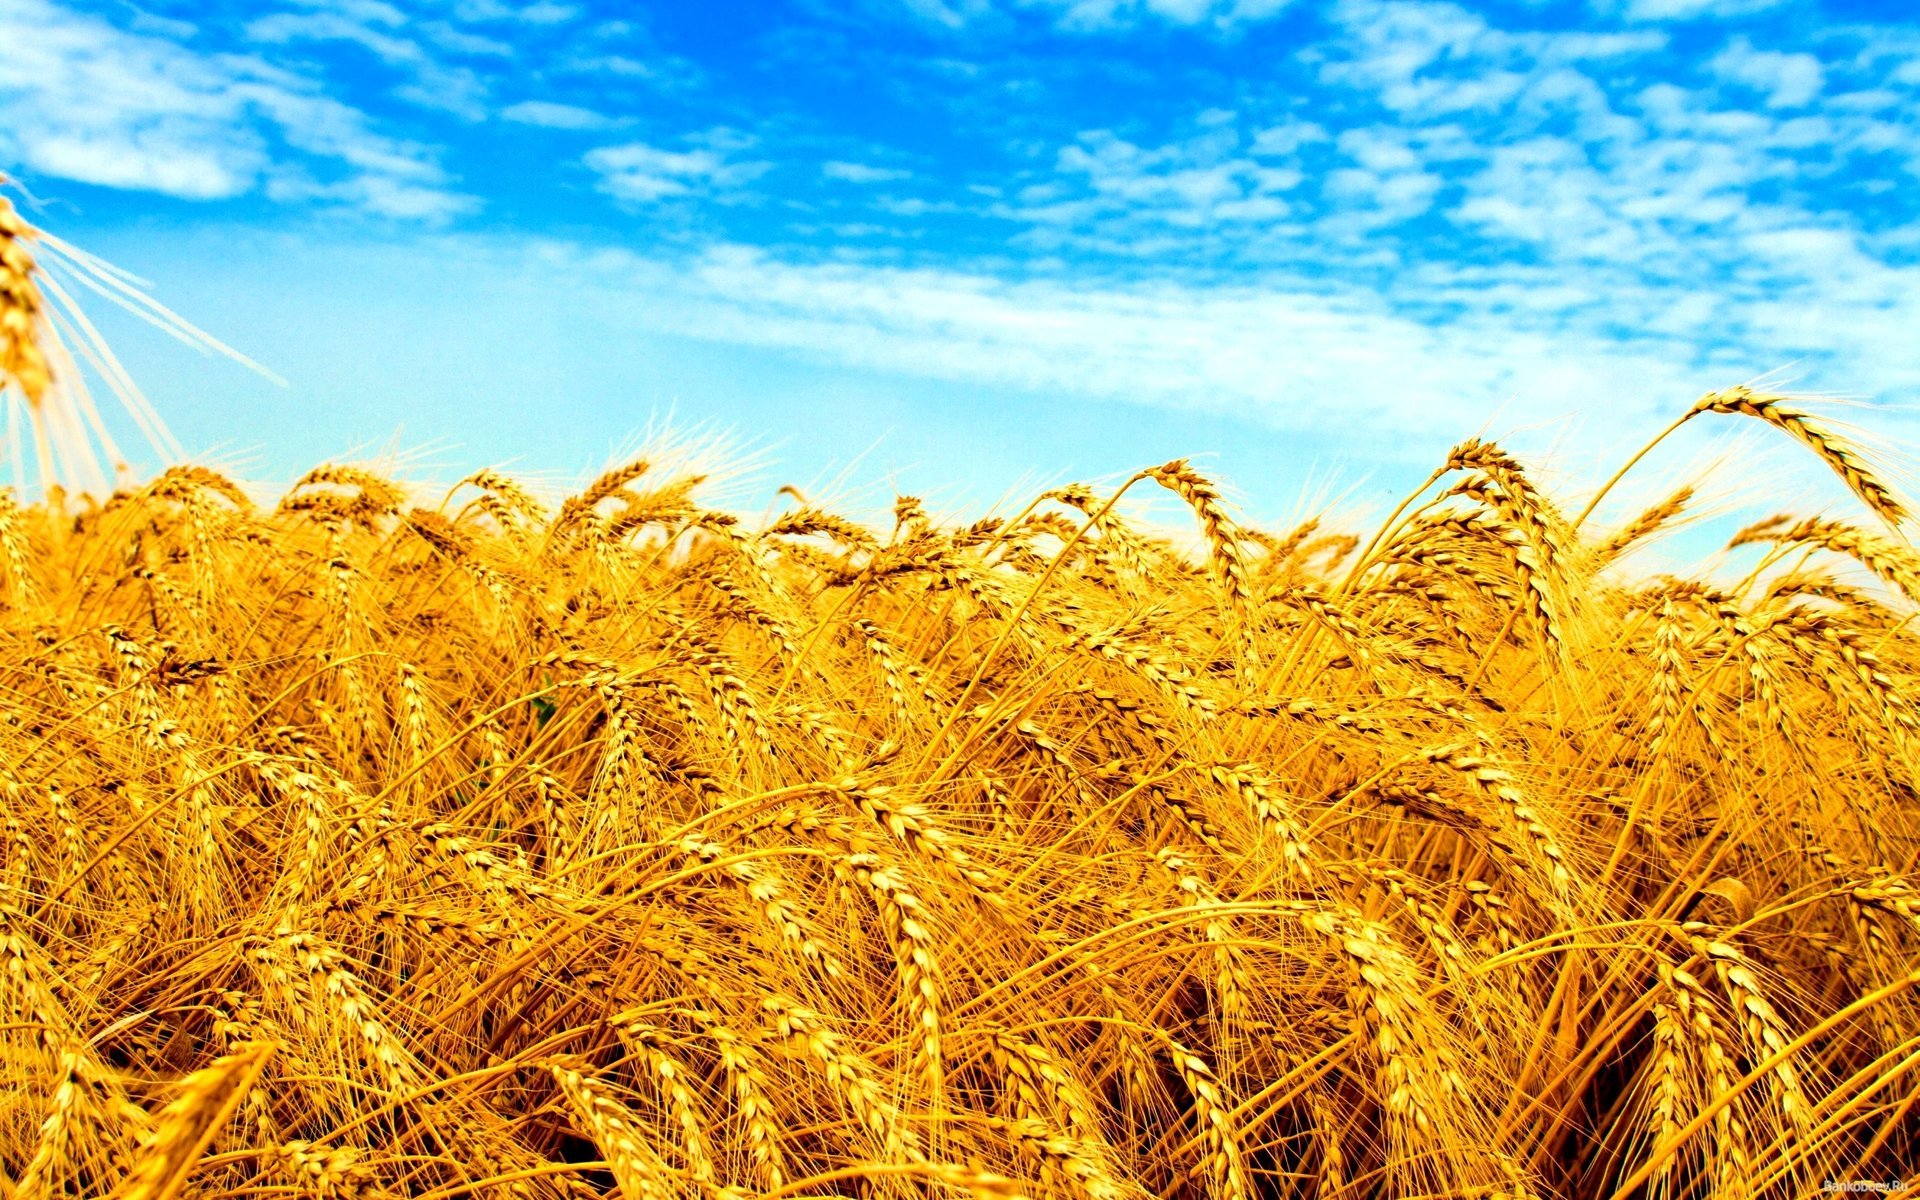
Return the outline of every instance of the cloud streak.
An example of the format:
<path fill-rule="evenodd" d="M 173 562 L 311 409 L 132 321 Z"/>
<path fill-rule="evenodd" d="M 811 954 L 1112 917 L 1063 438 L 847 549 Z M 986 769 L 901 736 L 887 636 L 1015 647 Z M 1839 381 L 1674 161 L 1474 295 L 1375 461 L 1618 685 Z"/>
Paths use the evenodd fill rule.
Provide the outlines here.
<path fill-rule="evenodd" d="M 387 216 L 443 220 L 468 209 L 473 201 L 456 193 L 430 150 L 415 143 L 379 134 L 366 114 L 333 98 L 313 79 L 250 54 L 194 52 L 172 37 L 122 30 L 99 18 L 72 12 L 42 0 L 15 0 L 0 12 L 0 155 L 48 175 L 116 189 L 151 192 L 192 200 L 226 199 L 256 193 L 292 199 L 343 202 Z"/>
<path fill-rule="evenodd" d="M 750 143 L 726 129 L 715 129 L 698 136 L 689 150 L 666 150 L 639 141 L 598 148 L 586 154 L 582 161 L 598 178 L 598 188 L 616 199 L 639 207 L 682 198 L 707 198 L 729 201 L 743 200 L 742 187 L 769 169 L 768 162 L 738 160 L 733 154 Z"/>
<path fill-rule="evenodd" d="M 1602 398 L 1611 417 L 1650 417 L 1706 388 L 1780 364 L 1705 363 L 1673 339 L 1652 337 L 1624 345 L 1613 337 L 1541 331 L 1490 304 L 1440 323 L 1413 319 L 1364 289 L 1310 285 L 1194 288 L 1169 284 L 1093 287 L 1052 280 L 1013 282 L 980 272 L 783 261 L 753 247 L 718 245 L 692 259 L 660 258 L 553 242 L 538 249 L 539 271 L 658 332 L 716 342 L 776 349 L 835 366 L 1054 394 L 1230 412 L 1273 428 L 1341 432 L 1357 441 L 1399 436 L 1411 450 L 1482 423 L 1489 413 L 1524 397 L 1526 412 L 1591 415 Z"/>

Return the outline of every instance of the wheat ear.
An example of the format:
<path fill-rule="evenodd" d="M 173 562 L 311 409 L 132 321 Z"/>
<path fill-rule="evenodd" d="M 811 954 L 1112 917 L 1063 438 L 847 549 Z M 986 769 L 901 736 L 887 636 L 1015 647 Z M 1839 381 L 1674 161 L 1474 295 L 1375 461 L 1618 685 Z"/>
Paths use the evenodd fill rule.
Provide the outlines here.
<path fill-rule="evenodd" d="M 1747 415 L 1766 422 L 1809 447 L 1834 470 L 1862 502 L 1892 525 L 1898 525 L 1908 517 L 1906 506 L 1864 460 L 1859 451 L 1830 431 L 1805 412 L 1790 405 L 1783 396 L 1756 393 L 1745 386 L 1738 386 L 1704 395 L 1689 409 L 1688 417 L 1706 413 Z"/>
<path fill-rule="evenodd" d="M 270 1043 L 248 1044 L 187 1077 L 178 1096 L 160 1112 L 154 1126 L 154 1139 L 121 1189 L 115 1193 L 115 1200 L 172 1200 L 180 1194 L 193 1168 L 259 1076 L 275 1047 Z"/>
<path fill-rule="evenodd" d="M 52 375 L 46 353 L 39 340 L 46 304 L 34 276 L 39 268 L 27 244 L 36 234 L 19 215 L 10 200 L 0 196 L 0 382 L 9 376 L 18 386 L 30 405 L 37 408 L 51 385 Z"/>
<path fill-rule="evenodd" d="M 681 1192 L 669 1183 L 667 1169 L 648 1144 L 646 1137 L 632 1113 L 600 1085 L 572 1069 L 554 1063 L 549 1069 L 580 1123 L 604 1155 L 626 1200 L 674 1200 Z"/>
<path fill-rule="evenodd" d="M 1209 549 L 1209 560 L 1214 574 L 1227 600 L 1234 619 L 1240 628 L 1243 650 L 1250 665 L 1253 661 L 1252 590 L 1239 530 L 1213 484 L 1190 467 L 1186 460 L 1173 460 L 1150 472 L 1150 477 L 1186 501 L 1200 521 Z"/>

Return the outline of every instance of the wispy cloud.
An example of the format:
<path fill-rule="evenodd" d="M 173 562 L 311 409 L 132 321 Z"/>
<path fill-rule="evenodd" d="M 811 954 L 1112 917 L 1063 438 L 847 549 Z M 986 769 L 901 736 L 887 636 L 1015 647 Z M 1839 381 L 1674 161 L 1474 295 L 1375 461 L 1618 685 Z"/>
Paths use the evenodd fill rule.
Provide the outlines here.
<path fill-rule="evenodd" d="M 776 348 L 838 366 L 1108 399 L 1233 411 L 1272 426 L 1425 437 L 1471 428 L 1502 405 L 1533 418 L 1590 413 L 1601 397 L 1614 418 L 1646 418 L 1701 390 L 1792 366 L 1800 372 L 1838 359 L 1858 385 L 1887 395 L 1920 391 L 1920 343 L 1902 333 L 1920 327 L 1920 266 L 1888 266 L 1844 233 L 1786 229 L 1755 234 L 1741 252 L 1769 261 L 1774 279 L 1794 282 L 1771 295 L 1744 297 L 1732 312 L 1713 291 L 1640 287 L 1616 296 L 1608 279 L 1496 264 L 1417 267 L 1399 293 L 1303 273 L 1238 284 L 1094 283 L 1067 277 L 1013 281 L 986 271 L 796 261 L 743 245 L 717 245 L 690 260 L 568 246 L 545 246 L 548 270 L 592 281 L 605 303 L 630 310 L 654 329 L 710 341 Z M 1739 323 L 1731 338 L 1707 335 L 1731 319 Z"/>
<path fill-rule="evenodd" d="M 1205 23 L 1225 27 L 1272 17 L 1288 7 L 1292 0 L 1020 0 L 1023 7 L 1055 12 L 1061 27 L 1072 30 L 1108 30 L 1128 27 L 1146 20 L 1189 26 Z"/>
<path fill-rule="evenodd" d="M 1745 36 L 1733 38 L 1709 63 L 1709 67 L 1719 78 L 1760 93 L 1769 108 L 1796 108 L 1805 106 L 1822 91 L 1824 71 L 1818 58 L 1806 52 L 1787 53 L 1757 50 Z"/>
<path fill-rule="evenodd" d="M 835 160 L 830 160 L 821 165 L 821 175 L 827 179 L 862 185 L 901 181 L 912 177 L 912 172 L 903 169 L 879 167 L 863 163 Z"/>
<path fill-rule="evenodd" d="M 510 46 L 438 23 L 417 21 L 382 0 L 310 0 L 310 11 L 276 13 L 251 21 L 246 27 L 246 37 L 258 43 L 343 42 L 358 45 L 386 65 L 403 73 L 405 80 L 393 93 L 408 102 L 477 120 L 485 115 L 488 84 L 474 69 L 445 61 L 443 54 L 511 55 Z M 433 51 L 415 33 L 416 29 L 438 43 Z"/>
<path fill-rule="evenodd" d="M 1722 19 L 1760 12 L 1779 7 L 1785 0 L 1625 0 L 1624 13 L 1631 19 L 1653 21 L 1675 21 L 1714 18 Z M 1603 12 L 1612 8 L 1614 4 L 1601 4 Z"/>
<path fill-rule="evenodd" d="M 587 108 L 549 101 L 523 101 L 502 109 L 499 115 L 509 122 L 554 129 L 579 130 L 606 129 L 619 123 L 616 119 Z"/>
<path fill-rule="evenodd" d="M 1303 181 L 1301 173 L 1290 165 L 1256 157 L 1234 125 L 1234 114 L 1217 110 L 1199 114 L 1192 136 L 1157 146 L 1140 146 L 1104 129 L 1084 132 L 1057 151 L 1052 178 L 1025 187 L 1000 213 L 1032 224 L 1050 244 L 1116 245 L 1131 241 L 1137 254 L 1171 248 L 1165 229 L 1185 229 L 1213 239 L 1228 228 L 1270 230 L 1293 210 L 1286 196 Z"/>
<path fill-rule="evenodd" d="M 195 52 L 177 39 L 191 36 L 191 28 L 140 34 L 42 0 L 15 0 L 0 11 L 0 154 L 48 175 L 111 187 L 203 200 L 230 198 L 261 190 L 271 195 L 347 202 L 384 215 L 441 219 L 465 210 L 471 201 L 455 193 L 431 152 L 420 145 L 378 134 L 366 114 L 331 97 L 312 79 L 248 54 Z"/>
<path fill-rule="evenodd" d="M 784 261 L 748 246 L 717 246 L 690 260 L 651 258 L 624 252 L 551 244 L 541 248 L 542 274 L 590 284 L 596 304 L 625 308 L 654 330 L 710 341 L 773 348 L 837 366 L 1094 398 L 1229 411 L 1271 427 L 1341 431 L 1359 441 L 1390 432 L 1409 454 L 1430 452 L 1432 440 L 1473 428 L 1514 395 L 1527 395 L 1533 412 L 1579 413 L 1592 396 L 1607 395 L 1619 416 L 1647 415 L 1726 376 L 1728 365 L 1703 364 L 1664 342 L 1622 345 L 1605 335 L 1569 337 L 1544 333 L 1487 308 L 1438 325 L 1405 315 L 1365 288 L 1141 285 L 1094 287 L 1063 280 L 1012 282 L 981 272 Z"/>
<path fill-rule="evenodd" d="M 508 22 L 539 26 L 550 26 L 568 23 L 578 18 L 582 12 L 577 5 L 541 0 L 522 5 L 504 3 L 499 0 L 457 0 L 453 10 L 460 20 L 467 22 Z"/>
<path fill-rule="evenodd" d="M 688 58 L 665 50 L 648 27 L 631 19 L 601 20 L 572 33 L 551 63 L 552 71 L 573 76 L 598 77 L 603 81 L 643 83 L 657 92 L 688 93 L 703 83 L 703 72 Z"/>
<path fill-rule="evenodd" d="M 745 147 L 746 141 L 727 129 L 715 129 L 701 135 L 692 149 L 665 150 L 638 141 L 594 149 L 584 156 L 583 163 L 599 177 L 599 189 L 621 201 L 646 206 L 666 200 L 692 197 L 737 200 L 740 188 L 770 168 L 770 162 L 734 160 L 732 153 Z"/>
<path fill-rule="evenodd" d="M 1030 14 L 1043 17 L 1061 31 L 1083 33 L 1124 31 L 1146 23 L 1181 27 L 1204 26 L 1226 29 L 1271 18 L 1289 7 L 1293 0 L 889 0 L 903 11 L 931 24 L 957 30 L 981 19 Z"/>

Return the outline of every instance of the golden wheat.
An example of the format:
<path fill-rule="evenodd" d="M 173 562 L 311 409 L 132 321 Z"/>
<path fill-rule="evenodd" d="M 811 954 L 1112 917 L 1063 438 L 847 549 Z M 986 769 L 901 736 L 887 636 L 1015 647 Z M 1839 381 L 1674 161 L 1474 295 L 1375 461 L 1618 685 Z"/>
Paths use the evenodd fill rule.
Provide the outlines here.
<path fill-rule="evenodd" d="M 761 526 L 706 505 L 700 479 L 649 454 L 551 501 L 491 470 L 469 476 L 439 504 L 363 465 L 317 467 L 268 508 L 215 472 L 181 467 L 103 498 L 0 496 L 0 1190 L 15 1196 L 640 1197 L 951 1193 L 1087 1200 L 1245 1200 L 1262 1195 L 1803 1196 L 1830 1180 L 1900 1175 L 1916 1154 L 1920 816 L 1920 575 L 1891 483 L 1799 406 L 1736 388 L 1686 412 L 1754 416 L 1809 446 L 1891 530 L 1787 517 L 1743 530 L 1746 577 L 1633 578 L 1631 551 L 1675 526 L 1693 483 L 1607 533 L 1589 533 L 1505 450 L 1470 440 L 1364 540 L 1327 512 L 1284 533 L 1254 529 L 1183 459 L 1138 473 L 1184 499 L 1195 552 L 1087 486 L 1054 489 L 1018 515 L 943 525 L 907 496 L 877 530 L 807 502 Z M 26 234 L 0 223 L 0 371 L 25 390 L 35 372 Z"/>

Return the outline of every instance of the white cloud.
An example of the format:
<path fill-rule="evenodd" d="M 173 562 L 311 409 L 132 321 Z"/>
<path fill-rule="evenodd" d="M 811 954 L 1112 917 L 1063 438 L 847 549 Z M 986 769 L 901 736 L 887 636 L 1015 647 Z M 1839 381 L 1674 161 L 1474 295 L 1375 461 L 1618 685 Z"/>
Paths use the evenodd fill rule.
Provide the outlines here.
<path fill-rule="evenodd" d="M 555 129 L 579 130 L 607 128 L 618 123 L 613 118 L 586 108 L 560 103 L 544 101 L 523 101 L 502 109 L 499 116 L 510 122 Z"/>
<path fill-rule="evenodd" d="M 1348 237 L 1363 234 L 1378 227 L 1419 217 L 1432 207 L 1444 183 L 1440 175 L 1428 169 L 1425 154 L 1415 148 L 1409 136 L 1401 131 L 1376 126 L 1346 130 L 1335 139 L 1338 151 L 1354 165 L 1331 170 L 1325 177 L 1323 193 L 1339 205 L 1339 211 L 1323 221 L 1328 230 Z"/>
<path fill-rule="evenodd" d="M 1299 119 L 1292 119 L 1258 131 L 1254 136 L 1249 149 L 1253 155 L 1280 157 L 1291 157 L 1306 145 L 1332 140 L 1327 130 L 1317 123 Z"/>
<path fill-rule="evenodd" d="M 1432 0 L 1343 0 L 1333 8 L 1334 21 L 1344 30 L 1344 45 L 1320 67 L 1325 82 L 1367 91 L 1389 107 L 1418 120 L 1464 113 L 1483 120 L 1557 79 L 1562 88 L 1585 77 L 1576 70 L 1590 64 L 1607 65 L 1659 50 L 1668 43 L 1665 32 L 1512 32 L 1493 28 L 1484 17 L 1456 5 Z"/>
<path fill-rule="evenodd" d="M 471 203 L 448 189 L 444 174 L 423 147 L 377 135 L 364 114 L 326 96 L 312 81 L 249 55 L 197 53 L 174 39 L 190 31 L 135 33 L 43 0 L 10 0 L 0 11 L 0 154 L 36 172 L 97 185 L 208 201 L 263 190 L 272 196 L 332 198 L 388 215 L 443 218 Z"/>
<path fill-rule="evenodd" d="M 639 205 L 698 195 L 721 199 L 770 168 L 770 163 L 731 161 L 728 151 L 742 148 L 741 139 L 730 131 L 714 130 L 702 136 L 707 145 L 683 151 L 668 151 L 637 142 L 599 148 L 584 155 L 584 163 L 600 177 L 600 190 L 620 200 Z"/>
<path fill-rule="evenodd" d="M 233 74 L 198 58 L 164 38 L 124 34 L 99 19 L 75 14 L 38 0 L 24 0 L 0 10 L 0 145 L 30 169 L 94 184 L 202 199 L 231 196 L 249 189 L 267 162 L 261 138 L 234 120 L 241 105 Z"/>
<path fill-rule="evenodd" d="M 899 7 L 918 19 L 956 31 L 995 11 L 1022 10 L 1050 15 L 1057 28 L 1073 32 L 1120 32 L 1150 22 L 1184 26 L 1208 25 L 1224 30 L 1272 18 L 1288 8 L 1294 0 L 895 0 Z"/>
<path fill-rule="evenodd" d="M 340 204 L 389 218 L 439 223 L 472 210 L 472 201 L 434 188 L 420 186 L 391 176 L 363 174 L 329 182 L 317 180 L 301 172 L 291 171 L 276 176 L 267 184 L 267 195 L 276 200 L 294 202 L 327 202 Z"/>
<path fill-rule="evenodd" d="M 902 197 L 883 195 L 873 199 L 873 207 L 888 214 L 910 219 L 915 219 L 933 213 L 955 213 L 963 211 L 962 206 L 950 201 L 931 201 L 918 197 Z"/>
<path fill-rule="evenodd" d="M 1441 177 L 1424 171 L 1381 172 L 1362 168 L 1346 168 L 1331 172 L 1326 179 L 1326 194 L 1343 204 L 1341 213 L 1327 223 L 1329 227 L 1346 235 L 1372 230 L 1378 226 L 1417 218 L 1431 209 L 1442 185 Z"/>
<path fill-rule="evenodd" d="M 861 163 L 834 160 L 823 163 L 820 171 L 824 178 L 856 184 L 870 184 L 899 181 L 912 177 L 912 172 L 900 169 L 878 167 Z"/>
<path fill-rule="evenodd" d="M 949 3 L 944 0 L 899 0 L 900 5 L 909 13 L 918 18 L 951 29 L 961 28 L 971 18 L 988 7 L 983 0 L 960 0 L 956 3 Z"/>
<path fill-rule="evenodd" d="M 602 21 L 571 33 L 546 65 L 547 69 L 568 74 L 606 77 L 614 81 L 639 80 L 661 91 L 686 93 L 696 90 L 704 79 L 704 73 L 693 61 L 667 51 L 647 29 L 629 20 Z"/>
<path fill-rule="evenodd" d="M 1150 18 L 1177 25 L 1196 25 L 1204 22 L 1224 27 L 1263 20 L 1276 15 L 1289 6 L 1292 0 L 1018 0 L 1023 7 L 1054 10 L 1063 29 L 1102 30 L 1128 27 Z"/>
<path fill-rule="evenodd" d="M 622 53 L 588 53 L 577 50 L 560 58 L 554 68 L 567 74 L 608 76 L 618 80 L 644 81 L 662 89 L 687 89 L 699 79 L 699 73 L 685 60 L 667 56 L 654 56 L 649 60 Z"/>
<path fill-rule="evenodd" d="M 653 330 L 706 341 L 773 348 L 840 367 L 1147 404 L 1207 407 L 1263 424 L 1369 439 L 1389 431 L 1400 446 L 1478 426 L 1490 410 L 1519 395 L 1527 418 L 1589 411 L 1604 396 L 1609 419 L 1653 417 L 1710 385 L 1723 386 L 1741 368 L 1699 363 L 1687 343 L 1654 337 L 1623 343 L 1609 336 L 1542 331 L 1488 306 L 1440 323 L 1404 316 L 1371 290 L 1291 279 L 1258 286 L 1097 285 L 1059 278 L 1015 282 L 972 271 L 792 262 L 740 245 L 717 246 L 692 261 L 665 261 L 621 251 L 545 245 L 541 275 L 591 283 L 597 308 L 627 312 Z M 1479 281 L 1462 290 L 1505 290 L 1500 281 Z"/>
<path fill-rule="evenodd" d="M 1602 179 L 1578 144 L 1560 138 L 1542 137 L 1494 149 L 1482 171 L 1467 182 L 1467 195 L 1454 214 L 1461 222 L 1482 227 L 1489 233 L 1538 244 L 1557 239 L 1564 243 L 1586 243 L 1596 255 L 1620 248 L 1590 239 L 1594 230 L 1604 231 L 1608 219 L 1597 201 L 1604 189 Z"/>
<path fill-rule="evenodd" d="M 580 10 L 576 6 L 541 0 L 518 7 L 495 0 L 457 0 L 454 11 L 459 19 L 469 22 L 515 22 L 538 26 L 565 24 L 578 17 Z"/>
<path fill-rule="evenodd" d="M 424 34 L 435 46 L 458 54 L 475 57 L 491 57 L 505 60 L 514 58 L 514 48 L 510 43 L 494 38 L 473 33 L 442 22 L 430 22 L 421 27 Z"/>
<path fill-rule="evenodd" d="M 128 5 L 127 27 L 136 33 L 153 34 L 177 41 L 183 41 L 194 36 L 198 31 L 198 27 L 187 21 L 163 17 Z"/>
<path fill-rule="evenodd" d="M 1750 88 L 1767 96 L 1768 107 L 1791 108 L 1805 106 L 1821 92 L 1825 73 L 1819 59 L 1808 53 L 1787 53 L 1757 50 L 1745 36 L 1735 38 L 1708 63 L 1709 67 L 1718 78 Z"/>
<path fill-rule="evenodd" d="M 1300 171 L 1249 158 L 1237 129 L 1220 122 L 1217 114 L 1202 114 L 1201 131 L 1187 139 L 1156 147 L 1142 147 L 1104 130 L 1086 132 L 1057 152 L 1052 181 L 1024 189 L 1017 204 L 1002 206 L 1002 214 L 1050 228 L 1053 239 L 1090 239 L 1110 245 L 1152 226 L 1175 227 L 1201 233 L 1218 227 L 1277 221 L 1291 210 L 1284 195 L 1302 182 Z M 1150 250 L 1158 243 L 1148 240 L 1134 242 L 1136 250 Z"/>
<path fill-rule="evenodd" d="M 225 198 L 247 189 L 261 162 L 251 147 L 233 144 L 191 144 L 181 139 L 177 129 L 151 133 L 138 130 L 117 131 L 103 135 L 99 132 L 33 134 L 23 141 L 24 158 L 33 167 L 48 174 L 122 190 L 147 191 L 196 200 Z"/>
<path fill-rule="evenodd" d="M 393 91 L 397 97 L 422 107 L 449 112 L 473 121 L 485 117 L 486 82 L 472 70 L 442 61 L 409 35 L 411 24 L 406 14 L 380 0 L 311 0 L 313 11 L 275 13 L 248 23 L 245 34 L 254 42 L 268 44 L 339 41 L 359 45 L 388 66 L 404 72 L 408 80 Z M 486 53 L 496 53 L 494 43 L 485 42 Z M 449 39 L 458 44 L 458 34 Z"/>
<path fill-rule="evenodd" d="M 1334 14 L 1354 44 L 1353 52 L 1323 65 L 1320 76 L 1334 84 L 1369 89 L 1391 108 L 1429 113 L 1454 112 L 1496 106 L 1517 92 L 1521 79 L 1501 67 L 1497 57 L 1507 54 L 1511 43 L 1478 16 L 1448 3 L 1389 4 L 1370 0 L 1350 0 L 1337 6 Z M 1464 78 L 1437 69 L 1474 58 L 1492 59 Z"/>
<path fill-rule="evenodd" d="M 1724 19 L 1728 17 L 1746 15 L 1778 7 L 1785 0 L 1625 0 L 1625 15 L 1632 19 L 1654 21 L 1672 21 L 1708 18 Z M 1602 8 L 1612 8 L 1611 3 Z"/>
<path fill-rule="evenodd" d="M 659 150 L 640 142 L 595 149 L 584 157 L 586 165 L 600 175 L 602 190 L 621 199 L 643 203 L 686 194 L 712 180 L 723 168 L 723 160 L 711 151 L 671 152 Z"/>

